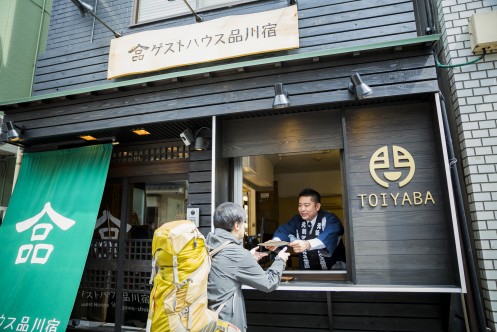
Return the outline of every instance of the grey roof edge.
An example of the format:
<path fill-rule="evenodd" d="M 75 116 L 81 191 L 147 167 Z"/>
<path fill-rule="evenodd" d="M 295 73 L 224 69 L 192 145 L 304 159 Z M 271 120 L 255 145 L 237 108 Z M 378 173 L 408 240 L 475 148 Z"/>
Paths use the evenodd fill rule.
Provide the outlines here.
<path fill-rule="evenodd" d="M 314 51 L 303 53 L 272 57 L 261 59 L 242 61 L 229 64 L 216 65 L 200 68 L 132 79 L 124 81 L 105 84 L 84 88 L 22 98 L 4 101 L 0 101 L 2 107 L 24 103 L 28 103 L 52 99 L 62 98 L 68 96 L 120 88 L 134 85 L 138 85 L 170 79 L 233 69 L 276 63 L 287 62 L 325 56 L 342 55 L 349 53 L 361 52 L 385 49 L 394 47 L 405 46 L 428 43 L 434 43 L 440 39 L 440 34 L 430 35 L 386 42 L 342 48 Z"/>

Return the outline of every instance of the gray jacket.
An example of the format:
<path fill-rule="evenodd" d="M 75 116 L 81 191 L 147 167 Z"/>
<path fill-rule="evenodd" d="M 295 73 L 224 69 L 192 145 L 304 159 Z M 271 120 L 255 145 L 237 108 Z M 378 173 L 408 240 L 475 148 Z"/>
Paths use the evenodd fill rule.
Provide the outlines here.
<path fill-rule="evenodd" d="M 278 287 L 281 276 L 285 266 L 285 262 L 281 258 L 277 257 L 271 267 L 266 272 L 262 269 L 249 251 L 243 248 L 241 241 L 227 231 L 222 229 L 215 229 L 214 233 L 208 233 L 206 240 L 206 244 L 211 251 L 228 240 L 233 242 L 218 253 L 213 258 L 208 280 L 208 302 L 209 308 L 215 310 L 224 303 L 225 304 L 219 315 L 220 319 L 227 321 L 235 325 L 242 331 L 247 331 L 247 323 L 244 300 L 241 288 L 243 284 L 264 292 L 270 292 L 274 290 Z"/>

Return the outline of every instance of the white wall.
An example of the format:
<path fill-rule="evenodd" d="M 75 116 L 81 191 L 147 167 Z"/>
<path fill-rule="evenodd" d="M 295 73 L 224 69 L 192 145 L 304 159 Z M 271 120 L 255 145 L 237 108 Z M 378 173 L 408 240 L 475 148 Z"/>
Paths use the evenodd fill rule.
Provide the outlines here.
<path fill-rule="evenodd" d="M 328 172 L 296 173 L 294 174 L 282 174 L 276 175 L 275 180 L 278 181 L 278 194 L 280 198 L 293 197 L 297 197 L 301 190 L 305 188 L 311 188 L 319 192 L 323 196 L 340 195 L 342 192 L 341 171 L 330 171 Z"/>
<path fill-rule="evenodd" d="M 497 54 L 486 55 L 485 60 L 471 65 L 441 70 L 448 70 L 459 139 L 459 143 L 463 158 L 461 162 L 463 167 L 466 187 L 469 197 L 471 219 L 477 251 L 477 256 L 484 297 L 488 327 L 495 331 L 497 318 L 497 171 Z M 448 64 L 460 64 L 477 58 L 471 52 L 468 28 L 468 19 L 472 14 L 497 10 L 497 0 L 483 0 L 479 1 L 463 0 L 437 0 L 437 6 L 443 29 L 442 41 Z"/>

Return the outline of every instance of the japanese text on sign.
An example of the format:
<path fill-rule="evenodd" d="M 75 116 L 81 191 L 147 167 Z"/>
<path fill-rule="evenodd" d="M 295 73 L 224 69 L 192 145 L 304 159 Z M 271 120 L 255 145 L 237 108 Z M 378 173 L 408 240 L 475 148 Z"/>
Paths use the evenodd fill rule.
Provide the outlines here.
<path fill-rule="evenodd" d="M 31 332 L 39 331 L 40 332 L 57 332 L 61 321 L 55 319 L 39 318 L 32 318 L 28 316 L 24 316 L 21 318 L 5 316 L 3 313 L 0 317 L 0 329 L 1 331 L 5 330 L 9 331 L 10 330 L 14 331 Z M 65 326 L 64 328 L 61 330 L 65 330 Z"/>
<path fill-rule="evenodd" d="M 242 43 L 246 41 L 250 38 L 267 38 L 276 37 L 276 28 L 277 24 L 268 24 L 259 28 L 259 26 L 241 29 L 233 29 L 229 35 L 227 34 L 207 35 L 187 40 L 180 40 L 172 42 L 161 42 L 150 46 L 138 44 L 127 52 L 132 55 L 132 61 L 141 61 L 145 60 L 145 56 L 148 52 L 152 56 L 165 56 L 169 54 L 197 50 L 202 48 L 213 47 L 222 44 Z"/>
<path fill-rule="evenodd" d="M 297 10 L 295 5 L 286 8 L 260 13 L 227 17 L 192 25 L 155 31 L 146 31 L 112 40 L 109 60 L 108 79 L 128 75 L 153 71 L 192 64 L 280 50 L 290 49 L 299 47 Z"/>

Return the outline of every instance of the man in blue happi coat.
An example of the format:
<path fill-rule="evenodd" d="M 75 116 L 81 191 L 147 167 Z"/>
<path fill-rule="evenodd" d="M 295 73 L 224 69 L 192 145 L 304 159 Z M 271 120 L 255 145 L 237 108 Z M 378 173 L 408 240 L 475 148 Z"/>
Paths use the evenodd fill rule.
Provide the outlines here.
<path fill-rule="evenodd" d="M 330 212 L 321 210 L 321 198 L 319 193 L 313 189 L 307 188 L 299 193 L 298 213 L 285 224 L 278 227 L 272 240 L 279 241 L 289 241 L 289 245 L 298 256 L 300 269 L 307 270 L 319 270 L 340 269 L 345 268 L 345 249 L 341 239 L 344 231 L 341 223 L 338 217 L 334 214 Z M 268 249 L 273 251 L 277 248 L 269 246 Z"/>

